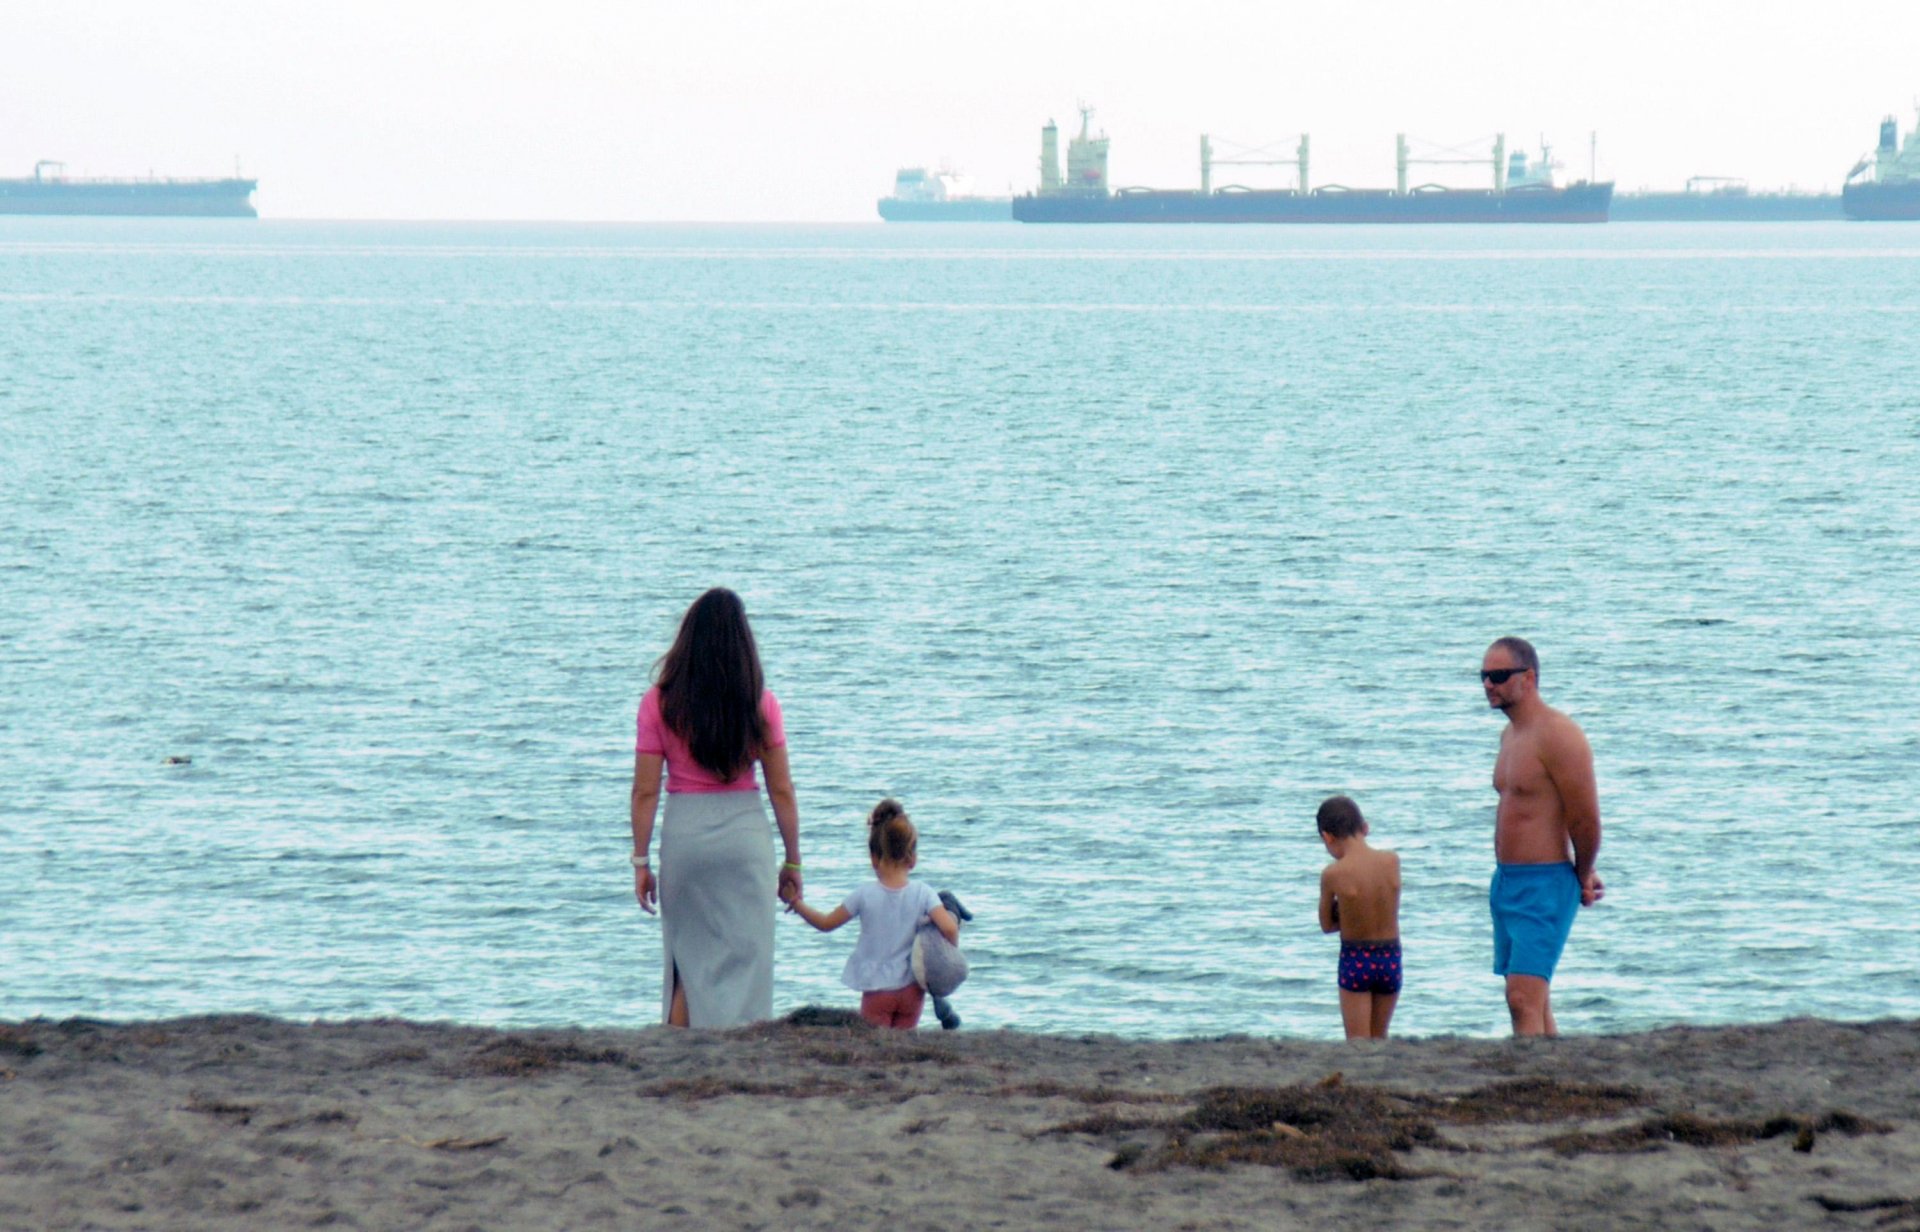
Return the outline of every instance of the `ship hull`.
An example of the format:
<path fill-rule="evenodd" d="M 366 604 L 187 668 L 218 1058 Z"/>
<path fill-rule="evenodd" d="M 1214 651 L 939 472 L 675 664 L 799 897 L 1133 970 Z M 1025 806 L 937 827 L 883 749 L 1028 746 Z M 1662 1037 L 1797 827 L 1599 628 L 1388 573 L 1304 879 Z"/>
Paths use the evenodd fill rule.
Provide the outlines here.
<path fill-rule="evenodd" d="M 878 200 L 878 211 L 881 218 L 889 222 L 1005 222 L 1012 220 L 1011 201 L 1007 198 L 963 198 L 935 201 L 919 201 L 890 197 Z"/>
<path fill-rule="evenodd" d="M 1784 193 L 1735 194 L 1731 193 L 1648 192 L 1616 194 L 1611 201 L 1610 218 L 1613 222 L 1671 221 L 1704 222 L 1837 221 L 1846 218 L 1839 194 Z"/>
<path fill-rule="evenodd" d="M 1606 183 L 1553 188 L 1520 188 L 1502 194 L 1487 190 L 1430 189 L 1408 192 L 1322 188 L 1304 194 L 1288 190 L 1198 192 L 1194 191 L 1124 190 L 1106 197 L 1032 195 L 1013 198 L 1012 213 L 1017 221 L 1035 223 L 1276 224 L 1427 224 L 1606 223 L 1614 185 Z"/>
<path fill-rule="evenodd" d="M 250 198 L 258 181 L 241 179 L 203 180 L 138 180 L 116 181 L 0 179 L 0 215 L 117 216 L 258 217 Z"/>
<path fill-rule="evenodd" d="M 1920 180 L 1890 183 L 1866 182 L 1845 185 L 1842 196 L 1843 207 L 1848 218 L 1866 221 L 1920 221 Z"/>

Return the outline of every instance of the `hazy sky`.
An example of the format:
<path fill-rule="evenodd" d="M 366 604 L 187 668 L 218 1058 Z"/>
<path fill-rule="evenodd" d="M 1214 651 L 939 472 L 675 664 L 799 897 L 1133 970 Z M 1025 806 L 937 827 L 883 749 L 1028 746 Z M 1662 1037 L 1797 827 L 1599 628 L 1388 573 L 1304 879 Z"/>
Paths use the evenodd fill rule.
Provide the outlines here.
<path fill-rule="evenodd" d="M 202 3 L 0 0 L 0 175 L 27 175 L 37 158 L 64 159 L 71 174 L 226 174 L 239 164 L 262 183 L 255 202 L 270 217 L 868 220 L 900 164 L 949 162 L 992 192 L 1035 183 L 1039 127 L 1051 116 L 1070 129 L 1083 99 L 1112 138 L 1111 172 L 1116 185 L 1196 186 L 1198 134 L 1252 146 L 1312 133 L 1316 182 L 1390 185 L 1395 132 L 1441 145 L 1550 138 L 1573 172 L 1586 173 L 1589 131 L 1598 130 L 1599 172 L 1623 186 L 1677 187 L 1694 174 L 1743 175 L 1756 186 L 1836 187 L 1889 111 L 1911 128 L 1920 87 L 1920 1 L 1906 0 L 1523 3 L 1488 0 L 1290 4 L 1160 0 L 1057 4 L 1034 0 L 654 3 L 208 0 Z M 1420 179 L 1485 183 L 1479 170 L 1435 168 Z M 1272 184 L 1280 173 L 1245 172 L 1230 178 Z"/>

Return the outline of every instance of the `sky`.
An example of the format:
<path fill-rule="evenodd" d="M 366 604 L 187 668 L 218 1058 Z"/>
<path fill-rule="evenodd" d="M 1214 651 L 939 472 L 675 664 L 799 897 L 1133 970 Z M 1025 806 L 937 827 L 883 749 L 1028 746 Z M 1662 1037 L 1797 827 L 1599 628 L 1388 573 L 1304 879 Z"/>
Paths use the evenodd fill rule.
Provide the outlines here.
<path fill-rule="evenodd" d="M 1910 130 L 1920 89 L 1920 4 L 1914 1 L 1590 0 L 1586 3 L 1365 0 L 1307 5 L 1232 0 L 976 1 L 694 0 L 675 2 L 369 0 L 0 0 L 0 176 L 27 176 L 38 159 L 63 160 L 70 175 L 249 175 L 261 181 L 254 201 L 265 218 L 869 221 L 900 165 L 948 166 L 972 175 L 980 192 L 1030 191 L 1037 179 L 1039 129 L 1050 118 L 1072 131 L 1083 103 L 1110 137 L 1113 184 L 1197 187 L 1199 134 L 1210 133 L 1218 150 L 1312 138 L 1315 183 L 1391 186 L 1396 132 L 1424 150 L 1551 142 L 1575 179 L 1593 169 L 1622 188 L 1678 188 L 1692 175 L 1742 176 L 1756 188 L 1836 188 L 1891 112 Z M 1481 167 L 1416 167 L 1414 182 L 1488 183 Z M 1216 183 L 1285 184 L 1288 168 L 1216 171 Z"/>

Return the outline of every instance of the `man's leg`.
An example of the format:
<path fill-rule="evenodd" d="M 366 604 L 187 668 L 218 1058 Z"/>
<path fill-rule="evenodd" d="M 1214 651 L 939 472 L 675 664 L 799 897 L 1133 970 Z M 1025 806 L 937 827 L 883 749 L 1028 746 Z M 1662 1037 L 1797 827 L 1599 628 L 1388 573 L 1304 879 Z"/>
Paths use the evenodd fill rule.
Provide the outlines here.
<path fill-rule="evenodd" d="M 1514 1035 L 1540 1035 L 1549 1036 L 1557 1034 L 1549 1005 L 1549 982 L 1537 976 L 1510 973 L 1506 978 L 1506 996 Z"/>

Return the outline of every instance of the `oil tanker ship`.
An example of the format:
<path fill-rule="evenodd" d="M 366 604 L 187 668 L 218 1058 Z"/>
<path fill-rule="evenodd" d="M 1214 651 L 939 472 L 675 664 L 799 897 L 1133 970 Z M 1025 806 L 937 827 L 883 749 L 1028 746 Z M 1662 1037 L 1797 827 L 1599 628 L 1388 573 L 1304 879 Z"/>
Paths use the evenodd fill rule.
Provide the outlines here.
<path fill-rule="evenodd" d="M 0 179 L 0 215 L 126 215 L 153 216 L 258 217 L 250 198 L 257 187 L 257 180 L 240 178 L 202 179 L 154 178 L 67 178 L 62 163 L 43 161 L 35 165 L 33 177 Z"/>
<path fill-rule="evenodd" d="M 882 219 L 891 222 L 1004 222 L 1012 219 L 1010 197 L 986 197 L 973 195 L 970 180 L 954 172 L 945 170 L 931 172 L 921 166 L 898 169 L 893 196 L 878 200 L 878 211 Z"/>
<path fill-rule="evenodd" d="M 1859 160 L 1848 176 L 1842 192 L 1842 204 L 1847 216 L 1859 221 L 1920 220 L 1920 125 L 1911 131 L 1902 145 L 1899 139 L 1897 120 L 1889 114 L 1881 123 L 1879 145 L 1873 153 Z"/>
<path fill-rule="evenodd" d="M 1668 221 L 1709 222 L 1790 221 L 1835 221 L 1845 219 L 1840 194 L 1787 191 L 1750 192 L 1745 180 L 1730 177 L 1698 176 L 1689 179 L 1684 192 L 1617 192 L 1612 199 L 1610 219 L 1615 222 Z"/>
<path fill-rule="evenodd" d="M 1091 110 L 1081 108 L 1081 132 L 1069 142 L 1065 175 L 1058 166 L 1058 127 L 1051 121 L 1042 129 L 1039 191 L 1012 199 L 1012 215 L 1017 221 L 1033 223 L 1262 223 L 1266 224 L 1603 223 L 1608 219 L 1614 184 L 1583 181 L 1560 187 L 1553 183 L 1554 164 L 1546 151 L 1535 165 L 1522 150 L 1507 154 L 1503 136 L 1496 138 L 1490 157 L 1427 159 L 1411 158 L 1404 133 L 1398 139 L 1398 183 L 1395 189 L 1360 189 L 1331 184 L 1312 188 L 1309 179 L 1310 139 L 1302 135 L 1293 160 L 1297 170 L 1297 188 L 1258 189 L 1235 185 L 1213 188 L 1214 155 L 1210 138 L 1201 136 L 1201 185 L 1198 191 L 1108 187 L 1108 137 L 1090 133 Z M 1492 189 L 1460 189 L 1431 184 L 1409 186 L 1409 165 L 1424 162 L 1490 163 L 1494 182 Z M 1221 159 L 1222 166 L 1257 162 L 1271 165 L 1283 159 Z"/>

